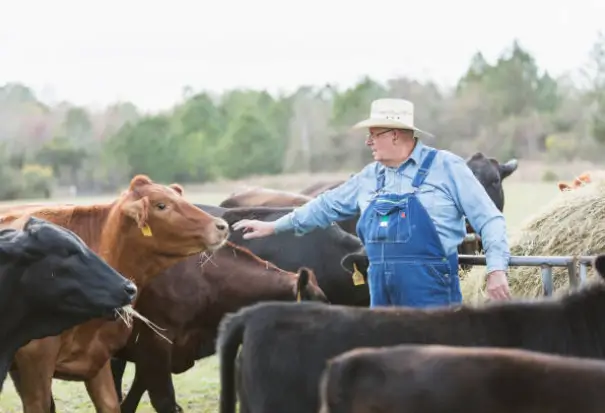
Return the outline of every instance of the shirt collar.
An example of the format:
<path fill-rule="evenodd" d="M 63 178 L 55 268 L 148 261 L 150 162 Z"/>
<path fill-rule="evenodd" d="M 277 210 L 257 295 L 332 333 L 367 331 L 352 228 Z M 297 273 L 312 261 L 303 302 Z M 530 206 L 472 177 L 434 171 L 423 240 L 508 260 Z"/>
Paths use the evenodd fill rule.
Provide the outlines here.
<path fill-rule="evenodd" d="M 415 146 L 409 157 L 398 167 L 387 167 L 381 164 L 381 169 L 386 169 L 394 171 L 399 171 L 404 169 L 407 165 L 410 160 L 415 164 L 419 165 L 422 159 L 423 150 L 425 145 L 417 138 Z"/>

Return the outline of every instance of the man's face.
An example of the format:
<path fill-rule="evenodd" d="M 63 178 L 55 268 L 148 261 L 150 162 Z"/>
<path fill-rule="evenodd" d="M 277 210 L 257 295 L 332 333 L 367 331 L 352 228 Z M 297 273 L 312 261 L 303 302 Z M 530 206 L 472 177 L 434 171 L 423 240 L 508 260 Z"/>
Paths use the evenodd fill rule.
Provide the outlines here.
<path fill-rule="evenodd" d="M 371 149 L 373 157 L 375 161 L 387 161 L 393 156 L 394 150 L 394 144 L 393 139 L 396 135 L 396 130 L 387 128 L 370 128 L 369 133 L 366 138 L 366 145 Z"/>

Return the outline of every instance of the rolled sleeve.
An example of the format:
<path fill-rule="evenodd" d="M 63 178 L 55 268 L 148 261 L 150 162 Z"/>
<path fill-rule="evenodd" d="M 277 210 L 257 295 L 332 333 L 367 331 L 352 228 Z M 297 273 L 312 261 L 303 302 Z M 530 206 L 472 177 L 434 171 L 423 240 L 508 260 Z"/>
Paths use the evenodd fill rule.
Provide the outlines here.
<path fill-rule="evenodd" d="M 483 187 L 462 158 L 457 157 L 449 159 L 449 167 L 454 188 L 452 195 L 461 212 L 465 215 L 472 226 L 480 235 L 486 252 L 487 274 L 497 270 L 508 271 L 510 252 L 507 237 L 506 225 L 504 216 L 497 208 Z"/>

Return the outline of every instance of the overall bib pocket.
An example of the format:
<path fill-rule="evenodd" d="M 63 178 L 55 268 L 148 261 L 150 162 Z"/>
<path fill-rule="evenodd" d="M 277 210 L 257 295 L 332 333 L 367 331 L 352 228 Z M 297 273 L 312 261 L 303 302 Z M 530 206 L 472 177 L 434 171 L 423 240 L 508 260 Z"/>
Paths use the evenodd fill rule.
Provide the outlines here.
<path fill-rule="evenodd" d="M 409 212 L 409 208 L 394 208 L 384 215 L 374 212 L 370 220 L 367 237 L 367 242 L 382 243 L 405 243 L 409 241 L 411 237 L 411 229 Z"/>

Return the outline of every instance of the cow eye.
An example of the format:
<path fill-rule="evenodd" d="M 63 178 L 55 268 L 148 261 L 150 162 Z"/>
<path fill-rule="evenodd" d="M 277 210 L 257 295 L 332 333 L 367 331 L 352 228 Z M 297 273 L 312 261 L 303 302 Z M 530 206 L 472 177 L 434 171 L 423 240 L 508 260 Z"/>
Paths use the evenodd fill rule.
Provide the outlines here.
<path fill-rule="evenodd" d="M 167 206 L 163 203 L 160 203 L 156 204 L 156 207 L 161 210 L 164 210 L 166 207 Z"/>

